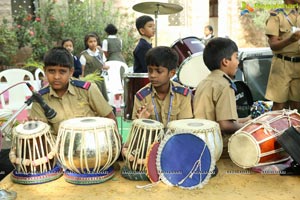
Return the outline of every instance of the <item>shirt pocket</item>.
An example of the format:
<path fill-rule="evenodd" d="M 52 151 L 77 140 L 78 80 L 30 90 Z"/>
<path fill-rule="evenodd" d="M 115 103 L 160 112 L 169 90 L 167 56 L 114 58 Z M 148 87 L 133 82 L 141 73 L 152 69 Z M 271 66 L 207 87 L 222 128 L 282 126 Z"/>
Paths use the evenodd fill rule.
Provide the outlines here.
<path fill-rule="evenodd" d="M 73 104 L 74 108 L 73 107 L 74 111 L 74 117 L 84 117 L 91 116 L 92 111 L 90 106 L 88 102 L 84 99 L 80 99 Z"/>

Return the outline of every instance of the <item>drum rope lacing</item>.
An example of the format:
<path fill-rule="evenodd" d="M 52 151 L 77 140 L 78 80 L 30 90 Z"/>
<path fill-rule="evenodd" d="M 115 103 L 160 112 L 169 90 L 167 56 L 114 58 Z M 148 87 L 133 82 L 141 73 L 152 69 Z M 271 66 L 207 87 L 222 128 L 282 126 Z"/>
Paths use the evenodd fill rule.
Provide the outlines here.
<path fill-rule="evenodd" d="M 287 117 L 288 125 L 291 126 L 292 126 L 292 121 L 290 120 L 294 120 L 300 122 L 300 120 L 289 115 L 297 113 L 297 110 L 288 111 L 284 110 L 285 111 L 281 113 L 281 115 L 276 116 L 266 123 L 264 121 L 260 121 L 260 118 L 251 122 L 252 123 L 262 124 L 261 125 L 263 126 L 265 135 L 266 134 L 268 134 L 272 131 L 275 132 L 274 136 L 277 136 L 282 133 L 276 129 L 272 127 L 270 124 L 277 121 L 282 118 Z M 259 127 L 255 129 L 250 133 L 252 133 L 260 129 L 262 127 Z M 250 123 L 247 123 L 242 129 L 250 124 Z"/>
<path fill-rule="evenodd" d="M 186 177 L 184 177 L 180 182 L 179 180 L 178 185 L 180 185 L 184 183 L 184 180 L 185 182 L 187 178 L 192 178 L 192 176 L 196 173 L 197 169 L 200 169 L 200 172 L 201 172 L 202 166 L 201 160 L 203 156 L 204 152 L 205 151 L 207 147 L 206 142 L 205 145 L 201 153 L 199 158 L 194 164 L 192 168 L 189 173 L 188 173 Z M 202 182 L 202 176 L 200 175 L 200 182 Z M 202 172 L 204 173 L 206 172 Z M 202 173 L 199 173 L 201 174 L 202 174 Z"/>
<path fill-rule="evenodd" d="M 125 160 L 127 165 L 130 166 L 130 161 L 133 162 L 132 167 L 128 167 L 132 170 L 135 170 L 140 171 L 145 170 L 145 159 L 143 156 L 144 152 L 140 150 L 144 150 L 148 151 L 150 147 L 149 143 L 150 144 L 152 144 L 152 139 L 154 135 L 154 141 L 157 141 L 160 134 L 161 136 L 162 132 L 161 127 L 154 127 L 156 128 L 151 127 L 147 127 L 151 129 L 146 129 L 146 127 L 139 126 L 137 126 L 139 125 L 134 123 L 132 126 L 132 130 L 129 132 L 134 133 L 142 133 L 140 134 L 131 134 L 129 140 L 130 142 L 127 149 L 123 149 L 124 154 L 127 159 Z M 147 139 L 146 136 L 148 137 L 148 141 L 146 142 Z M 146 133 L 149 131 L 149 134 Z M 146 144 L 148 144 L 147 148 Z M 135 144 L 137 145 L 132 145 Z"/>
<path fill-rule="evenodd" d="M 16 133 L 14 136 L 13 140 L 16 144 L 18 146 L 22 146 L 23 144 L 23 149 L 18 149 L 18 151 L 16 155 L 16 147 L 12 148 L 11 149 L 9 155 L 10 160 L 14 164 L 20 165 L 20 170 L 26 173 L 27 173 L 27 169 L 26 166 L 30 166 L 30 170 L 33 172 L 36 172 L 36 167 L 41 167 L 40 172 L 44 172 L 49 170 L 49 169 L 53 168 L 56 163 L 57 162 L 53 162 L 51 167 L 51 165 L 49 161 L 50 160 L 54 158 L 56 154 L 56 151 L 54 147 L 54 141 L 50 132 L 49 133 L 49 128 L 45 130 L 44 130 L 40 136 L 38 137 L 39 141 L 40 144 L 44 144 L 43 143 L 42 135 L 45 135 L 45 148 L 47 149 L 40 148 L 38 147 L 40 147 L 36 140 L 38 138 L 33 138 L 32 134 L 28 136 L 24 135 L 23 134 L 23 138 L 18 138 Z M 33 146 L 31 149 L 30 142 L 31 139 L 33 139 Z M 17 157 L 17 154 L 18 155 L 22 155 L 22 151 L 23 151 L 23 157 Z M 27 152 L 28 151 L 29 152 L 29 158 L 26 158 Z M 29 149 L 25 148 L 27 144 Z M 19 139 L 24 139 L 24 141 L 23 142 Z M 51 149 L 50 153 L 49 151 L 49 146 Z M 41 152 L 39 152 L 39 148 L 41 150 Z M 38 155 L 36 156 L 35 151 Z M 30 154 L 33 152 L 33 155 Z"/>

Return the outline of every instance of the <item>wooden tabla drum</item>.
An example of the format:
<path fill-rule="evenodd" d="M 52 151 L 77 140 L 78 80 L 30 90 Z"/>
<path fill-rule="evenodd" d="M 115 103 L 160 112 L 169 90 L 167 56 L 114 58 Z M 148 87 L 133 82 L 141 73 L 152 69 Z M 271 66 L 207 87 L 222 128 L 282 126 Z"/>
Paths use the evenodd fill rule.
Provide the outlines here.
<path fill-rule="evenodd" d="M 23 124 L 20 124 L 13 129 L 13 135 L 12 146 L 10 151 L 9 156 L 11 163 L 16 167 L 12 174 L 12 181 L 23 184 L 35 184 L 47 182 L 56 179 L 62 175 L 62 171 L 60 167 L 56 166 L 56 157 L 55 142 L 51 134 L 49 125 L 43 122 L 39 121 L 29 121 Z"/>
<path fill-rule="evenodd" d="M 125 165 L 122 169 L 122 175 L 126 178 L 133 180 L 148 180 L 145 172 L 146 170 L 145 161 L 146 163 L 146 156 L 153 142 L 157 141 L 162 136 L 164 132 L 163 128 L 164 128 L 163 124 L 157 121 L 150 119 L 135 119 L 132 124 L 128 139 L 122 150 L 122 154 L 125 160 Z"/>
<path fill-rule="evenodd" d="M 267 112 L 257 118 L 253 120 L 237 131 L 229 138 L 228 149 L 230 158 L 234 163 L 240 167 L 244 168 L 248 168 L 265 165 L 278 163 L 289 159 L 289 156 L 277 141 L 278 136 L 279 136 L 287 129 L 292 126 L 296 126 L 300 124 L 300 116 L 296 110 L 280 110 L 278 111 L 273 111 Z"/>

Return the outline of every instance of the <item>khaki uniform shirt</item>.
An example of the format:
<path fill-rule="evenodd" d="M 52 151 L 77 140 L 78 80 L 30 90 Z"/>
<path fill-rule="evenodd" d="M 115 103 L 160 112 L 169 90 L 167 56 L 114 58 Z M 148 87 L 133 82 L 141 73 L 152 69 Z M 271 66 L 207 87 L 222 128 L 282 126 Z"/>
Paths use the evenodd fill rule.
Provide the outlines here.
<path fill-rule="evenodd" d="M 266 35 L 278 36 L 282 38 L 283 39 L 290 37 L 292 34 L 292 26 L 300 28 L 300 15 L 296 16 L 298 14 L 293 11 L 294 10 L 288 9 L 283 9 L 283 11 L 273 12 L 271 14 L 266 23 L 266 27 L 265 32 Z M 272 52 L 275 54 L 281 54 L 287 56 L 300 56 L 299 49 L 299 42 L 295 42 L 287 46 L 282 49 L 275 51 Z M 286 17 L 284 13 L 286 13 L 288 17 Z"/>
<path fill-rule="evenodd" d="M 150 92 L 140 101 L 135 95 L 132 117 L 134 119 L 136 119 L 137 110 L 141 107 L 146 104 L 149 106 L 153 105 L 152 102 L 152 98 L 154 98 L 154 101 L 160 121 L 166 128 L 168 121 L 168 115 L 170 104 L 171 95 L 173 95 L 173 99 L 171 109 L 170 117 L 170 121 L 176 120 L 180 119 L 193 118 L 192 108 L 191 101 L 191 94 L 188 88 L 186 88 L 178 83 L 171 81 L 170 86 L 170 90 L 164 100 L 160 100 L 154 87 L 152 87 L 151 83 L 147 84 L 147 85 L 137 92 L 137 95 L 141 91 L 148 88 Z M 186 96 L 176 91 L 172 88 L 177 86 L 188 91 Z M 157 121 L 154 109 L 149 118 Z"/>
<path fill-rule="evenodd" d="M 54 90 L 50 86 L 49 92 L 43 95 L 42 96 L 46 104 L 57 112 L 56 116 L 52 119 L 48 120 L 45 115 L 44 111 L 38 103 L 34 102 L 31 109 L 30 113 L 30 117 L 33 119 L 37 118 L 39 120 L 47 122 L 51 127 L 54 135 L 57 135 L 59 127 L 60 122 L 69 119 L 79 117 L 95 117 L 93 116 L 103 117 L 107 116 L 111 111 L 112 113 L 112 108 L 103 97 L 98 88 L 93 82 L 87 90 L 69 83 L 68 89 L 65 94 L 61 97 L 58 96 Z M 78 126 L 80 129 L 80 124 Z"/>
<path fill-rule="evenodd" d="M 210 73 L 207 78 L 200 82 L 197 87 L 196 90 L 193 102 L 194 114 L 195 118 L 200 118 L 215 121 L 217 122 L 223 120 L 237 120 L 238 118 L 236 106 L 235 92 L 230 85 L 230 83 L 227 79 L 223 77 L 224 75 L 228 77 L 223 71 L 219 70 L 215 70 Z"/>
<path fill-rule="evenodd" d="M 299 91 L 300 87 L 300 62 L 292 62 L 273 56 L 272 61 L 265 98 L 278 103 L 283 103 L 289 100 L 300 102 L 300 95 Z M 289 9 L 278 9 L 272 12 L 266 23 L 266 35 L 277 36 L 283 39 L 288 38 L 292 35 L 292 27 L 296 27 L 300 28 L 300 15 L 296 13 L 296 11 Z M 282 54 L 283 56 L 296 57 L 300 57 L 299 41 L 297 41 L 279 50 L 273 51 L 274 55 L 278 54 Z"/>

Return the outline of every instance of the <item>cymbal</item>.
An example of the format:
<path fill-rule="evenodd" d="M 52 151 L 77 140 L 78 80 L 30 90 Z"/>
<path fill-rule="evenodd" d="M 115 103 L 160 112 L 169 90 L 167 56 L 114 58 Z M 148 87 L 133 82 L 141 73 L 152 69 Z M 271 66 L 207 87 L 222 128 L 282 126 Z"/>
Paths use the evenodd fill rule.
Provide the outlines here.
<path fill-rule="evenodd" d="M 179 5 L 170 3 L 154 2 L 142 2 L 144 3 L 139 3 L 133 6 L 133 9 L 136 11 L 147 14 L 156 14 L 160 15 L 169 14 L 173 14 L 179 12 L 183 10 L 183 7 Z"/>

